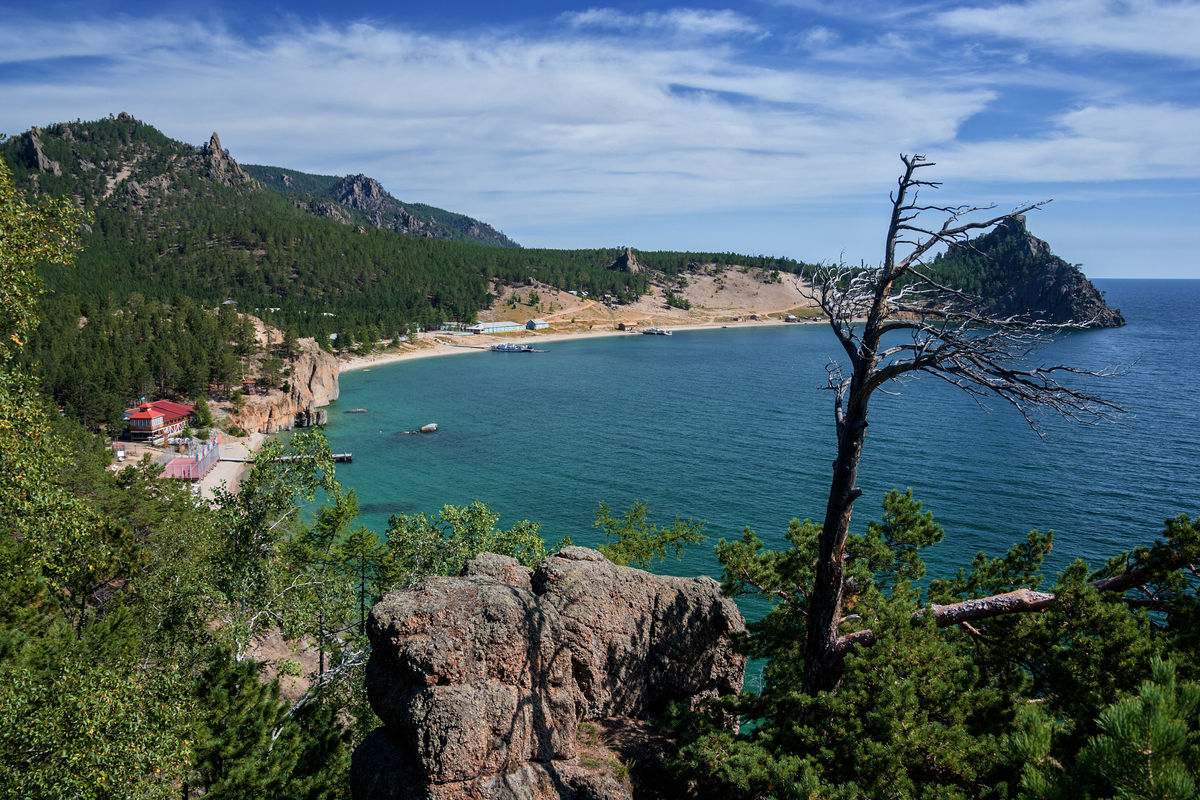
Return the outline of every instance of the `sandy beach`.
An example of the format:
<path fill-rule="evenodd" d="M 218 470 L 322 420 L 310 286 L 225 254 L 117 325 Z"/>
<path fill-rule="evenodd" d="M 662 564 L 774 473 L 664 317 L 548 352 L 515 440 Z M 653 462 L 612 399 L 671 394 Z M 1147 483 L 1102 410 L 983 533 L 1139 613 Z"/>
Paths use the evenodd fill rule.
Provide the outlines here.
<path fill-rule="evenodd" d="M 253 433 L 244 438 L 232 438 L 222 433 L 221 447 L 221 459 L 205 477 L 197 484 L 201 497 L 211 501 L 214 496 L 214 490 L 224 484 L 227 489 L 235 492 L 241 480 L 249 466 L 248 462 L 224 460 L 228 458 L 247 459 L 251 458 L 267 437 L 259 433 Z"/>
<path fill-rule="evenodd" d="M 343 373 L 411 360 L 477 352 L 499 343 L 527 344 L 537 346 L 574 339 L 642 335 L 640 331 L 624 331 L 609 327 L 601 328 L 597 327 L 590 330 L 529 332 L 497 335 L 451 334 L 444 332 L 423 332 L 416 344 L 401 345 L 406 349 L 398 351 L 393 349 L 376 352 L 363 356 L 351 356 L 339 359 L 339 373 Z M 809 322 L 788 323 L 776 318 L 741 322 L 717 323 L 702 323 L 659 326 L 671 331 L 778 326 L 793 324 L 813 324 Z"/>

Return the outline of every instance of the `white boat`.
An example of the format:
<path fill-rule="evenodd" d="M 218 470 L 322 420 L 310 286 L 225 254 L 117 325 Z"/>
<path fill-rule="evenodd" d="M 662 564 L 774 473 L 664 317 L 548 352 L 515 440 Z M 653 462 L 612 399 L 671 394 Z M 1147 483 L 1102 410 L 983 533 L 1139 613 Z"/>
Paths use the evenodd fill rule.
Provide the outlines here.
<path fill-rule="evenodd" d="M 671 331 L 656 327 L 650 327 L 643 330 L 642 333 L 646 335 L 661 335 L 668 336 L 673 335 Z"/>

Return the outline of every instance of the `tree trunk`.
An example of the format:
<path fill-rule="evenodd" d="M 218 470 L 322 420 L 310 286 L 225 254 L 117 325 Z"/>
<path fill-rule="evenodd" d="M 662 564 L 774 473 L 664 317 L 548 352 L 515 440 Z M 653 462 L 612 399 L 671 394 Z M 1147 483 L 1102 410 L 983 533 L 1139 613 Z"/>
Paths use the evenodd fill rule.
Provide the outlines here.
<path fill-rule="evenodd" d="M 867 397 L 852 388 L 843 426 L 839 433 L 838 455 L 833 466 L 833 475 L 823 528 L 818 543 L 818 556 L 813 586 L 808 605 L 804 674 L 802 690 L 809 695 L 835 689 L 840 679 L 841 671 L 838 667 L 837 649 L 843 601 L 845 547 L 852 515 L 854 502 L 861 493 L 855 484 L 866 431 Z"/>

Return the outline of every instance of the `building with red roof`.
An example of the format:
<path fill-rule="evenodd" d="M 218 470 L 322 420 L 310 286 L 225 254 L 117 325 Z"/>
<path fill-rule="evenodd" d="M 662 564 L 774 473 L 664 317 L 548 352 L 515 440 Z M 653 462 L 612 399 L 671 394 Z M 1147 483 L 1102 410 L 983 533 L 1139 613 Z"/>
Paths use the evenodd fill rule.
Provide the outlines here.
<path fill-rule="evenodd" d="M 135 441 L 147 441 L 155 443 L 162 441 L 181 432 L 194 411 L 194 406 L 163 400 L 157 400 L 125 410 L 125 414 L 131 439 Z"/>

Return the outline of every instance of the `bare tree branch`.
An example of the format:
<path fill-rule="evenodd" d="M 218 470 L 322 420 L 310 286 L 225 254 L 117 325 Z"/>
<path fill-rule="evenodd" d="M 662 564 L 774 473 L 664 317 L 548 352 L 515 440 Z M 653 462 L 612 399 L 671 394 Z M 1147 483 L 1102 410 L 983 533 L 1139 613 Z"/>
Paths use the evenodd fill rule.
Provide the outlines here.
<path fill-rule="evenodd" d="M 1042 612 L 1058 602 L 1057 594 L 1032 590 L 1027 588 L 946 605 L 932 604 L 926 609 L 921 609 L 913 613 L 914 620 L 931 613 L 937 627 L 945 627 L 1014 614 Z M 1195 554 L 1180 553 L 1153 565 L 1125 571 L 1117 575 L 1092 581 L 1091 586 L 1099 592 L 1120 593 L 1135 589 L 1141 589 L 1168 571 L 1183 568 L 1194 569 L 1197 565 Z M 838 660 L 855 647 L 873 644 L 877 636 L 874 630 L 864 629 L 838 637 L 832 656 Z M 1131 598 L 1126 601 L 1137 607 L 1159 607 L 1165 602 L 1155 596 L 1146 600 Z"/>

